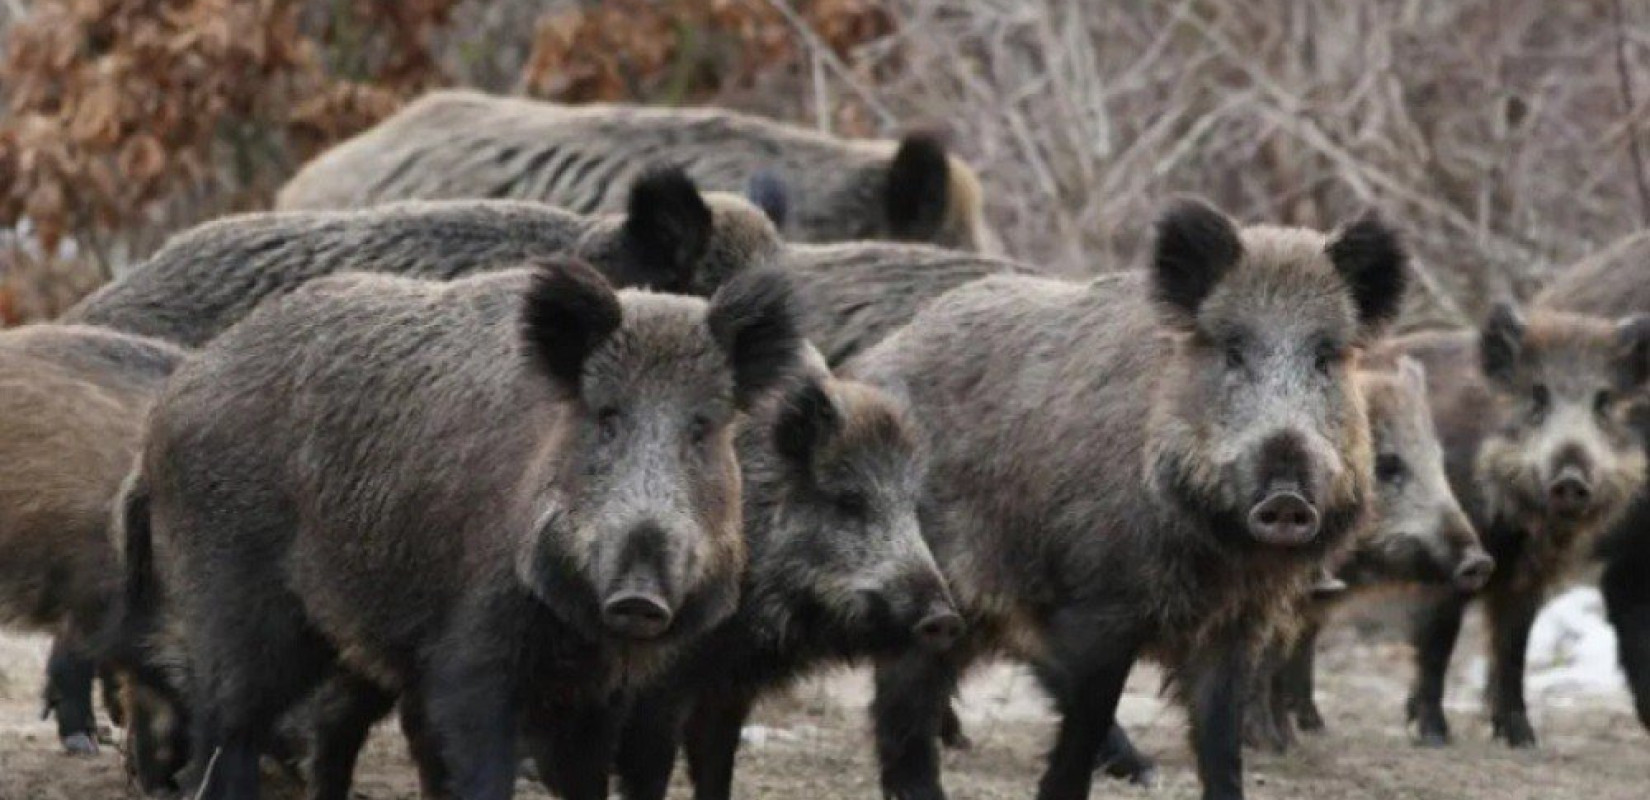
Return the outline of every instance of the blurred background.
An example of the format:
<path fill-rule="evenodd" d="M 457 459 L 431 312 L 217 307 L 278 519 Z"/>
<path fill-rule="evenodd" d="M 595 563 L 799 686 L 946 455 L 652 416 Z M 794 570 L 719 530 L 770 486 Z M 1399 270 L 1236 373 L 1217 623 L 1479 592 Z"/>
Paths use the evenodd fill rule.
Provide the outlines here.
<path fill-rule="evenodd" d="M 1201 193 L 1245 220 L 1327 227 L 1371 206 L 1402 225 L 1420 256 L 1421 289 L 1412 299 L 1409 326 L 1458 323 L 1477 316 L 1494 296 L 1528 294 L 1547 273 L 1650 224 L 1650 175 L 1644 163 L 1650 102 L 1650 10 L 1642 0 L 1130 0 L 604 0 L 0 0 L 0 319 L 9 325 L 50 316 L 190 223 L 267 205 L 273 191 L 307 156 L 366 127 L 429 87 L 463 85 L 566 102 L 629 101 L 669 105 L 714 104 L 762 113 L 843 135 L 889 135 L 915 128 L 939 129 L 983 173 L 990 217 L 1012 256 L 1074 276 L 1134 266 L 1154 212 L 1171 192 Z"/>

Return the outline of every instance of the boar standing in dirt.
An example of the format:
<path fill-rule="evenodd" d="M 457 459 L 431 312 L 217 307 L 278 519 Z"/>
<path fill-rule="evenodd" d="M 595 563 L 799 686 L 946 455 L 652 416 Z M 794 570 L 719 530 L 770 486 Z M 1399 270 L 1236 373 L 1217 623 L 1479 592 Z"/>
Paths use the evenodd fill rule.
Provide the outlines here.
<path fill-rule="evenodd" d="M 617 763 L 624 795 L 632 800 L 663 800 L 679 743 L 684 744 L 696 799 L 729 798 L 740 732 L 755 701 L 819 667 L 920 646 L 944 650 L 959 635 L 962 623 L 918 527 L 916 506 L 922 478 L 910 427 L 901 410 L 879 390 L 853 381 L 826 380 L 805 385 L 791 394 L 771 426 L 749 426 L 741 432 L 739 453 L 746 484 L 745 527 L 749 564 L 738 612 L 706 637 L 657 688 L 646 693 L 629 716 Z"/>
<path fill-rule="evenodd" d="M 1427 368 L 1430 402 L 1445 450 L 1449 481 L 1498 567 L 1482 593 L 1491 632 L 1491 677 L 1489 695 L 1494 736 L 1517 748 L 1537 743 L 1527 714 L 1523 686 L 1529 633 L 1547 595 L 1579 561 L 1592 555 L 1599 535 L 1618 519 L 1645 482 L 1645 455 L 1641 437 L 1628 420 L 1630 401 L 1642 391 L 1650 368 L 1650 324 L 1638 316 L 1619 320 L 1540 310 L 1525 314 L 1506 303 L 1496 305 L 1479 332 L 1426 333 L 1393 340 L 1391 350 L 1419 359 Z M 1422 744 L 1443 745 L 1450 736 L 1442 705 L 1445 675 L 1471 595 L 1451 593 L 1432 598 L 1419 613 L 1414 634 L 1420 670 L 1407 707 Z"/>
<path fill-rule="evenodd" d="M 119 569 L 108 531 L 111 503 L 138 450 L 144 416 L 166 376 L 185 358 L 182 350 L 162 342 L 81 326 L 35 325 L 0 333 L 0 627 L 51 634 L 54 640 L 47 667 L 46 709 L 56 714 L 61 743 L 70 754 L 87 755 L 97 753 L 93 684 L 97 669 L 92 645 L 119 593 Z"/>
<path fill-rule="evenodd" d="M 629 189 L 625 214 L 584 217 L 535 203 L 504 201 L 405 203 L 360 211 L 258 213 L 211 222 L 174 237 L 154 256 L 70 309 L 63 319 L 151 336 L 193 347 L 204 344 L 267 298 L 288 292 L 308 280 L 345 271 L 379 272 L 419 278 L 446 279 L 519 266 L 525 260 L 571 254 L 592 263 L 614 284 L 705 296 L 742 269 L 773 264 L 782 243 L 762 212 L 741 198 L 728 195 L 703 195 L 680 171 L 666 170 L 645 174 Z"/>
<path fill-rule="evenodd" d="M 615 188 L 625 186 L 642 163 L 678 163 L 698 184 L 714 191 L 749 192 L 778 221 L 787 239 L 812 243 L 880 239 L 920 241 L 967 250 L 995 247 L 981 215 L 981 188 L 975 173 L 931 135 L 915 134 L 900 141 L 848 140 L 717 108 L 680 109 L 598 104 L 570 106 L 463 91 L 439 91 L 417 100 L 383 122 L 313 159 L 279 192 L 278 209 L 348 209 L 395 200 L 505 198 L 540 201 L 584 213 L 618 210 L 623 202 Z"/>
<path fill-rule="evenodd" d="M 1650 730 L 1650 492 L 1640 491 L 1623 518 L 1602 538 L 1600 554 L 1605 564 L 1600 585 L 1609 618 L 1617 633 L 1619 659 L 1635 698 L 1638 718 Z M 1532 301 L 1534 306 L 1611 317 L 1650 313 L 1650 231 L 1629 236 L 1562 273 Z M 1650 447 L 1650 400 L 1642 390 L 1635 397 L 1628 416 L 1642 440 Z"/>
<path fill-rule="evenodd" d="M 1358 353 L 1396 315 L 1407 278 L 1405 257 L 1393 233 L 1373 219 L 1358 222 L 1333 235 L 1273 227 L 1241 228 L 1209 206 L 1186 201 L 1160 219 L 1151 274 L 1103 277 L 1086 284 L 1022 277 L 989 278 L 950 293 L 926 307 L 912 323 L 849 365 L 848 372 L 908 400 L 929 459 L 919 520 L 969 628 L 953 657 L 917 653 L 879 663 L 875 712 L 883 791 L 894 798 L 940 798 L 936 730 L 960 668 L 985 651 L 1004 650 L 1031 662 L 1062 716 L 1038 794 L 1043 800 L 1086 798 L 1128 672 L 1139 656 L 1165 662 L 1192 714 L 1192 739 L 1206 798 L 1241 798 L 1241 728 L 1248 655 L 1318 576 L 1321 562 L 1359 526 L 1371 497 L 1372 454 L 1364 406 L 1352 376 Z"/>
<path fill-rule="evenodd" d="M 1404 356 L 1391 367 L 1366 366 L 1355 375 L 1367 408 L 1375 457 L 1373 514 L 1368 531 L 1360 533 L 1334 573 L 1334 585 L 1305 602 L 1306 623 L 1298 639 L 1283 647 L 1283 652 L 1256 676 L 1257 694 L 1246 713 L 1248 743 L 1281 752 L 1293 744 L 1295 724 L 1305 731 L 1321 731 L 1325 725 L 1314 699 L 1314 654 L 1318 632 L 1338 607 L 1380 590 L 1402 586 L 1421 586 L 1433 591 L 1477 592 L 1489 579 L 1494 566 L 1450 486 L 1445 470 L 1444 455 L 1430 411 L 1424 367 Z"/>
<path fill-rule="evenodd" d="M 654 677 L 678 651 L 733 611 L 744 561 L 739 480 L 731 422 L 789 374 L 801 351 L 788 286 L 772 272 L 747 273 L 727 283 L 711 300 L 614 290 L 587 265 L 561 262 L 443 284 L 368 274 L 315 281 L 256 310 L 178 371 L 155 407 L 138 477 L 125 497 L 130 637 L 141 638 L 159 608 L 187 645 L 196 767 L 205 778 L 199 797 L 256 797 L 259 758 L 279 717 L 323 681 L 355 686 L 354 698 L 315 721 L 312 761 L 318 786 L 344 787 L 368 728 L 402 694 L 403 723 L 432 794 L 446 789 L 463 798 L 508 798 L 515 782 L 518 730 L 536 747 L 547 719 L 584 719 L 614 691 Z M 597 775 L 569 778 L 572 798 L 606 797 L 603 732 L 584 728 L 543 744 Z"/>

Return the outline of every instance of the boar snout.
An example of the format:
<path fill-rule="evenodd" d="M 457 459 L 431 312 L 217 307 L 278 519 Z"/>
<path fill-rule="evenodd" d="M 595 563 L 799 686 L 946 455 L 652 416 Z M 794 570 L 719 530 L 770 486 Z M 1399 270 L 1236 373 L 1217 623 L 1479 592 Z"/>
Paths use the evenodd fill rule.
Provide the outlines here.
<path fill-rule="evenodd" d="M 1593 495 L 1593 487 L 1584 470 L 1577 464 L 1567 464 L 1561 468 L 1547 485 L 1548 506 L 1556 513 L 1565 516 L 1579 515 L 1589 508 Z"/>
<path fill-rule="evenodd" d="M 1300 492 L 1293 489 L 1274 490 L 1251 509 L 1248 516 L 1248 529 L 1252 536 L 1264 543 L 1282 545 L 1300 545 L 1308 543 L 1316 537 L 1319 527 L 1319 514 Z"/>
<path fill-rule="evenodd" d="M 638 590 L 622 590 L 609 595 L 603 603 L 602 614 L 603 623 L 613 633 L 632 639 L 649 639 L 658 637 L 668 630 L 673 618 L 673 613 L 664 599 L 657 593 Z"/>
<path fill-rule="evenodd" d="M 674 602 L 669 588 L 677 584 L 667 574 L 669 548 L 667 534 L 658 525 L 641 525 L 626 534 L 619 552 L 616 573 L 608 583 L 601 607 L 602 624 L 613 634 L 634 639 L 650 639 L 663 635 L 669 628 L 674 618 Z"/>
<path fill-rule="evenodd" d="M 1495 561 L 1488 553 L 1477 547 L 1466 553 L 1454 572 L 1453 581 L 1458 589 L 1468 592 L 1476 592 L 1486 585 L 1494 571 Z"/>
<path fill-rule="evenodd" d="M 961 617 L 948 602 L 935 601 L 931 603 L 927 611 L 915 625 L 914 632 L 918 641 L 926 648 L 936 651 L 942 651 L 950 648 L 964 633 L 964 624 Z"/>

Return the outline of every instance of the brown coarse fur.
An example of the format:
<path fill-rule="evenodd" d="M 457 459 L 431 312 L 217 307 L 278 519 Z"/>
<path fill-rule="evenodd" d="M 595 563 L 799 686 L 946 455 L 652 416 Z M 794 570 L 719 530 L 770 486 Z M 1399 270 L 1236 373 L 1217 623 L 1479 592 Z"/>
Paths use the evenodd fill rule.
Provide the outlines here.
<path fill-rule="evenodd" d="M 848 372 L 909 401 L 929 460 L 922 519 L 925 534 L 971 627 L 959 663 L 984 650 L 1004 650 L 1034 663 L 1064 716 L 1041 793 L 1045 797 L 1085 797 L 1088 786 L 1082 750 L 1098 746 L 1127 666 L 1139 655 L 1165 662 L 1194 712 L 1193 730 L 1208 797 L 1240 797 L 1235 729 L 1225 714 L 1234 679 L 1262 645 L 1298 619 L 1294 604 L 1316 579 L 1323 559 L 1347 543 L 1367 512 L 1372 455 L 1364 404 L 1352 379 L 1360 348 L 1389 320 L 1404 286 L 1402 253 L 1379 223 L 1360 222 L 1335 235 L 1266 227 L 1241 229 L 1205 205 L 1185 204 L 1164 218 L 1154 271 L 1107 276 L 1082 284 L 1030 277 L 992 277 L 967 285 L 929 304 L 910 324 L 848 365 Z M 908 748 L 932 745 L 933 731 L 911 730 L 939 718 L 897 696 L 932 694 L 922 683 L 947 687 L 947 669 L 931 664 L 879 677 L 878 714 L 886 792 L 921 795 L 930 761 Z M 1263 540 L 1255 514 L 1283 485 L 1296 486 L 1315 509 L 1316 528 L 1301 540 Z"/>
<path fill-rule="evenodd" d="M 120 589 L 120 571 L 108 527 L 111 503 L 138 450 L 144 416 L 166 377 L 184 357 L 184 352 L 165 343 L 89 327 L 38 324 L 0 333 L 0 627 L 53 634 L 57 638 L 49 667 L 48 698 L 57 710 L 61 735 L 93 734 L 91 698 L 92 641 L 104 624 Z"/>
<path fill-rule="evenodd" d="M 182 633 L 194 722 L 197 768 L 222 755 L 206 797 L 256 791 L 256 761 L 277 719 L 321 683 L 352 688 L 315 723 L 321 786 L 344 787 L 366 727 L 402 693 L 415 751 L 443 742 L 440 758 L 420 757 L 421 768 L 451 768 L 455 790 L 487 797 L 513 783 L 516 728 L 539 729 L 552 708 L 600 706 L 612 691 L 644 682 L 734 608 L 744 555 L 732 422 L 788 374 L 799 353 L 788 288 L 780 276 L 759 270 L 734 278 L 710 300 L 629 290 L 615 294 L 589 266 L 562 262 L 444 283 L 362 273 L 317 280 L 260 307 L 177 372 L 154 411 L 134 494 L 143 499 L 165 614 Z"/>
<path fill-rule="evenodd" d="M 266 299 L 288 292 L 308 280 L 345 271 L 374 272 L 441 280 L 518 267 L 533 259 L 570 254 L 591 262 L 616 285 L 707 295 L 740 270 L 772 265 L 782 248 L 778 234 L 762 212 L 738 196 L 700 194 L 679 172 L 650 172 L 630 188 L 627 213 L 585 217 L 538 203 L 506 200 L 409 202 L 362 210 L 255 213 L 209 222 L 173 237 L 159 252 L 67 311 L 64 320 L 104 326 L 199 347 Z"/>
<path fill-rule="evenodd" d="M 754 181 L 772 180 L 786 237 L 795 241 L 826 242 L 879 238 L 912 239 L 966 249 L 994 246 L 982 220 L 980 183 L 973 170 L 927 136 L 896 141 L 840 139 L 765 119 L 719 109 L 590 104 L 570 106 L 463 91 L 441 91 L 427 95 L 371 129 L 313 159 L 281 190 L 276 206 L 285 209 L 340 209 L 406 199 L 513 198 L 535 200 L 585 213 L 618 209 L 623 200 L 613 187 L 625 185 L 643 163 L 679 164 L 698 184 L 715 191 L 745 192 Z M 901 164 L 897 154 L 921 156 Z"/>

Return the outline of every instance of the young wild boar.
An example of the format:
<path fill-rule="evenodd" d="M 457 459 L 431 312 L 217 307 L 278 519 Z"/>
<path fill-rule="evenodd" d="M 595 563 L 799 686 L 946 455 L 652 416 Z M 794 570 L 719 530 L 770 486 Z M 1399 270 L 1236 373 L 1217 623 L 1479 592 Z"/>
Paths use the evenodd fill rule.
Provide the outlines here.
<path fill-rule="evenodd" d="M 1039 790 L 1042 800 L 1085 799 L 1127 674 L 1139 656 L 1167 664 L 1192 715 L 1192 737 L 1206 798 L 1241 798 L 1241 714 L 1248 656 L 1362 519 L 1371 493 L 1372 454 L 1364 406 L 1352 376 L 1357 353 L 1397 312 L 1406 280 L 1405 257 L 1393 233 L 1373 219 L 1358 222 L 1333 235 L 1271 227 L 1238 228 L 1226 216 L 1201 203 L 1183 202 L 1161 218 L 1150 275 L 1111 276 L 1083 284 L 1024 277 L 987 278 L 931 302 L 910 324 L 848 365 L 848 373 L 908 399 L 929 460 L 918 518 L 969 627 L 954 656 L 913 655 L 879 664 L 875 712 L 883 791 L 894 798 L 939 798 L 936 729 L 958 672 L 972 657 L 996 648 L 1030 661 L 1063 717 Z"/>
<path fill-rule="evenodd" d="M 678 170 L 645 173 L 629 190 L 625 214 L 588 218 L 534 203 L 502 201 L 407 203 L 360 211 L 249 214 L 204 224 L 176 237 L 142 265 L 91 295 L 66 313 L 64 320 L 101 325 L 196 347 L 208 341 L 268 297 L 282 294 L 311 279 L 344 271 L 382 272 L 421 278 L 447 279 L 518 266 L 528 260 L 570 254 L 594 264 L 616 285 L 706 295 L 741 269 L 771 264 L 781 251 L 779 236 L 762 212 L 738 196 L 704 195 Z"/>
<path fill-rule="evenodd" d="M 1600 554 L 1605 564 L 1600 585 L 1609 618 L 1617 633 L 1619 659 L 1635 698 L 1638 718 L 1650 730 L 1650 492 L 1641 491 L 1621 520 L 1603 537 Z M 1650 313 L 1650 231 L 1628 236 L 1561 274 L 1532 300 L 1536 307 L 1611 317 Z M 1650 414 L 1646 414 L 1646 393 L 1639 391 L 1627 415 L 1643 442 L 1650 446 Z"/>
<path fill-rule="evenodd" d="M 138 451 L 144 415 L 165 378 L 185 356 L 181 350 L 165 343 L 87 327 L 37 324 L 0 333 L 0 627 L 51 634 L 55 637 L 47 668 L 47 711 L 56 713 L 61 744 L 71 754 L 88 755 L 97 752 L 93 684 L 97 668 L 91 648 L 119 591 L 119 572 L 108 532 L 110 502 Z"/>
<path fill-rule="evenodd" d="M 1306 623 L 1299 636 L 1256 676 L 1257 694 L 1246 713 L 1248 743 L 1280 751 L 1292 744 L 1295 722 L 1305 731 L 1319 731 L 1325 726 L 1314 700 L 1314 649 L 1319 630 L 1338 607 L 1382 588 L 1415 584 L 1443 591 L 1477 592 L 1488 580 L 1495 566 L 1452 492 L 1445 470 L 1444 456 L 1429 408 L 1424 367 L 1412 359 L 1401 356 L 1394 366 L 1360 368 L 1355 377 L 1367 409 L 1375 455 L 1375 492 L 1369 530 L 1359 533 L 1335 572 L 1338 592 L 1306 600 Z"/>
<path fill-rule="evenodd" d="M 729 797 L 740 732 L 754 701 L 820 666 L 922 646 L 943 650 L 960 634 L 961 622 L 918 527 L 916 504 L 922 480 L 908 422 L 891 400 L 875 389 L 853 381 L 827 380 L 802 386 L 778 411 L 771 426 L 749 426 L 741 432 L 739 453 L 746 483 L 745 526 L 749 565 L 738 612 L 701 642 L 657 689 L 647 693 L 630 715 L 617 762 L 624 795 L 631 800 L 663 800 L 679 742 L 683 742 L 697 800 Z"/>
<path fill-rule="evenodd" d="M 677 109 L 601 104 L 569 106 L 462 91 L 438 91 L 416 101 L 381 123 L 312 160 L 279 192 L 278 209 L 344 209 L 404 199 L 514 198 L 541 201 L 584 213 L 617 210 L 622 202 L 614 190 L 635 174 L 638 164 L 662 161 L 679 164 L 702 186 L 721 192 L 751 191 L 781 224 L 787 239 L 810 242 L 897 239 L 975 250 L 993 245 L 981 213 L 981 188 L 973 171 L 930 135 L 911 135 L 901 141 L 852 141 L 721 109 Z"/>
<path fill-rule="evenodd" d="M 1498 566 L 1483 593 L 1491 630 L 1492 681 L 1489 691 L 1494 735 L 1515 747 L 1533 746 L 1537 741 L 1526 712 L 1523 681 L 1529 632 L 1548 591 L 1582 558 L 1592 553 L 1598 535 L 1620 516 L 1644 482 L 1646 461 L 1641 440 L 1627 419 L 1629 400 L 1642 391 L 1650 365 L 1650 324 L 1640 317 L 1613 320 L 1536 309 L 1526 317 L 1509 304 L 1496 305 L 1480 332 L 1419 334 L 1392 341 L 1391 349 L 1422 361 L 1428 369 L 1430 402 L 1445 450 L 1449 481 Z M 1436 745 L 1449 741 L 1442 703 L 1445 675 L 1470 595 L 1446 594 L 1430 600 L 1418 615 L 1415 636 L 1420 670 L 1407 707 L 1423 744 Z"/>
<path fill-rule="evenodd" d="M 138 478 L 125 500 L 131 621 L 163 608 L 187 647 L 195 766 L 205 778 L 199 797 L 256 797 L 259 759 L 278 717 L 323 681 L 358 688 L 355 712 L 323 716 L 312 733 L 317 786 L 344 786 L 367 726 L 399 692 L 415 752 L 435 761 L 436 785 L 464 798 L 508 798 L 515 781 L 518 731 L 534 746 L 549 719 L 580 718 L 614 691 L 646 680 L 733 610 L 744 563 L 739 480 L 731 423 L 789 373 L 802 350 L 786 282 L 765 270 L 736 276 L 709 300 L 613 289 L 587 265 L 560 263 L 441 284 L 372 274 L 317 280 L 256 310 L 176 372 L 153 411 Z M 604 776 L 607 762 L 599 730 L 553 743 L 575 763 Z M 583 790 L 599 783 L 582 777 L 568 783 Z"/>

